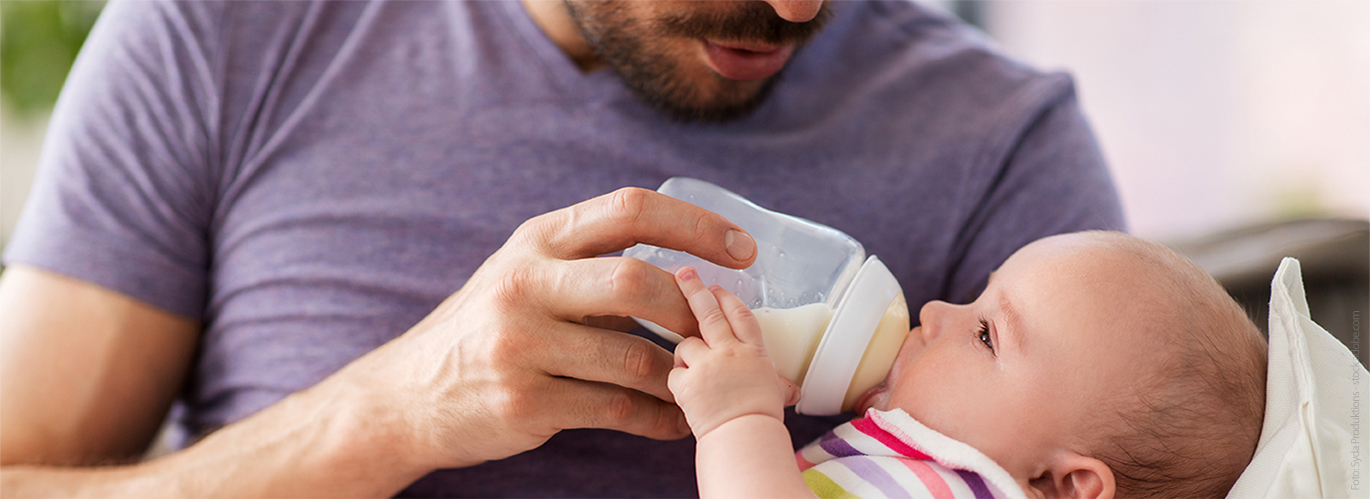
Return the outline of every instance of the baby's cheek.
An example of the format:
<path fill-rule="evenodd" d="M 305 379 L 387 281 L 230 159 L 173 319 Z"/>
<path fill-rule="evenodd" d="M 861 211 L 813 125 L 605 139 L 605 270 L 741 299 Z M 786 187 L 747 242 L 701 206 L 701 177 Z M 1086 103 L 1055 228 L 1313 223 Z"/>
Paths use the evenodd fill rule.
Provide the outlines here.
<path fill-rule="evenodd" d="M 966 365 L 974 361 L 967 359 L 942 359 L 926 356 L 900 375 L 895 387 L 888 394 L 888 408 L 900 408 L 930 428 L 956 439 L 976 446 L 974 440 L 997 439 L 986 427 L 1003 428 L 1011 412 L 999 406 L 997 390 L 993 390 L 989 378 Z"/>
<path fill-rule="evenodd" d="M 955 408 L 960 405 L 956 376 L 947 376 L 946 370 L 939 370 L 937 365 L 932 362 L 920 361 L 899 374 L 898 378 L 890 382 L 885 396 L 887 409 L 901 408 L 922 423 L 928 424 L 954 418 L 959 411 Z"/>

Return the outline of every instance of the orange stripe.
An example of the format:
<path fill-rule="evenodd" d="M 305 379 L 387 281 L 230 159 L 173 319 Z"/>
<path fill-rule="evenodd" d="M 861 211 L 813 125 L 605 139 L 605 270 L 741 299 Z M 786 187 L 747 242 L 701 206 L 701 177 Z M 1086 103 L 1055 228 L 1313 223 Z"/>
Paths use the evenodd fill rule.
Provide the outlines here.
<path fill-rule="evenodd" d="M 802 455 L 802 450 L 795 453 L 797 464 L 801 472 L 806 470 L 814 466 L 815 464 L 808 461 Z"/>
<path fill-rule="evenodd" d="M 934 499 L 953 499 L 953 494 L 949 487 L 943 478 L 924 461 L 908 459 L 898 459 L 902 463 L 920 479 L 932 495 Z"/>

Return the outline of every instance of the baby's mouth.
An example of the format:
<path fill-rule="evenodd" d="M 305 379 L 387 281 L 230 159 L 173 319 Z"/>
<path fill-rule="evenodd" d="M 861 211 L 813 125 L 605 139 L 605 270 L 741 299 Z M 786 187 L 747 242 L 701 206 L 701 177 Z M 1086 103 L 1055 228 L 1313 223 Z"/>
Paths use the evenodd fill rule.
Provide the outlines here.
<path fill-rule="evenodd" d="M 909 343 L 921 337 L 921 331 L 919 326 L 912 329 L 909 334 L 910 336 L 901 347 L 901 350 L 885 380 L 862 395 L 854 404 L 853 409 L 858 416 L 864 416 L 865 412 L 876 404 L 876 399 L 889 390 L 889 380 L 896 379 L 903 366 L 904 359 L 914 357 L 904 350 L 918 345 Z"/>
<path fill-rule="evenodd" d="M 883 382 L 869 390 L 858 399 L 854 406 L 854 410 L 859 417 L 864 415 L 874 404 L 873 399 L 887 390 L 887 382 Z"/>

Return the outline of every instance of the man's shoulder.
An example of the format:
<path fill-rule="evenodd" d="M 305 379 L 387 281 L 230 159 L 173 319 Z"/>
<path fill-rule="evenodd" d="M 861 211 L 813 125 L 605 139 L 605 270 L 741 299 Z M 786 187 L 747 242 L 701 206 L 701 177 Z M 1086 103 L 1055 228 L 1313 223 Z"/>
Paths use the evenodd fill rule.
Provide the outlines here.
<path fill-rule="evenodd" d="M 105 8 L 97 28 L 115 32 L 112 39 L 134 44 L 139 50 L 129 52 L 133 57 L 159 57 L 163 51 L 189 52 L 199 57 L 217 59 L 228 53 L 258 52 L 268 47 L 288 45 L 291 39 L 284 34 L 295 32 L 302 36 L 321 25 L 335 24 L 340 17 L 336 11 L 357 10 L 363 2 L 341 2 L 333 3 L 276 1 L 246 2 L 223 0 L 209 0 L 188 2 L 171 0 L 125 0 L 112 2 Z"/>
<path fill-rule="evenodd" d="M 833 22 L 831 35 L 812 62 L 816 78 L 836 87 L 841 87 L 902 112 L 916 111 L 923 116 L 958 117 L 979 116 L 1009 119 L 1015 114 L 1032 114 L 1053 103 L 1074 96 L 1073 80 L 1065 73 L 1041 71 L 1009 55 L 981 31 L 938 9 L 907 0 L 872 0 L 839 5 L 846 12 L 839 12 Z"/>
<path fill-rule="evenodd" d="M 956 70 L 997 76 L 997 80 L 1013 82 L 1037 78 L 1046 74 L 1010 56 L 981 30 L 962 21 L 950 13 L 909 0 L 870 0 L 863 3 L 856 19 L 862 36 L 853 37 L 854 43 L 866 45 L 868 50 L 888 55 L 887 64 L 898 60 L 929 63 L 924 65 L 905 65 L 911 69 L 934 68 L 942 72 Z"/>
<path fill-rule="evenodd" d="M 407 36 L 425 33 L 405 24 L 411 18 L 467 19 L 473 11 L 491 10 L 469 2 L 386 2 L 374 0 L 339 2 L 323 0 L 297 1 L 270 0 L 266 1 L 206 0 L 188 2 L 173 0 L 123 0 L 111 2 L 102 15 L 102 22 L 116 27 L 147 32 L 149 37 L 156 38 L 158 33 L 172 33 L 181 38 L 192 38 L 206 52 L 250 53 L 254 50 L 285 49 L 319 50 L 344 44 L 355 31 L 363 28 L 370 37 Z"/>

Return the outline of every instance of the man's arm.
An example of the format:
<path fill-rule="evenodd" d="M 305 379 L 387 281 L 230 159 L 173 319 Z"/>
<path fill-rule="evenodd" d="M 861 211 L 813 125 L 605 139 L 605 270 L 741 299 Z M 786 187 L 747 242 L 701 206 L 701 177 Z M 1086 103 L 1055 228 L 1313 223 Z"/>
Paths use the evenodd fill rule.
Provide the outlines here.
<path fill-rule="evenodd" d="M 418 325 L 315 385 L 243 420 L 228 425 L 192 447 L 150 463 L 108 468 L 36 468 L 29 464 L 4 467 L 2 480 L 7 495 L 229 496 L 390 495 L 432 469 L 468 466 L 534 449 L 563 428 L 607 428 L 660 439 L 683 437 L 689 433 L 666 385 L 672 355 L 643 337 L 603 328 L 605 317 L 642 317 L 679 332 L 694 331 L 695 322 L 669 274 L 640 260 L 598 257 L 642 242 L 689 252 L 720 265 L 741 269 L 753 263 L 757 249 L 738 227 L 715 214 L 650 191 L 627 189 L 528 221 L 452 295 Z M 227 46 L 221 28 L 242 20 L 223 10 L 235 5 L 204 2 L 111 2 L 90 36 L 60 98 L 30 201 L 5 254 L 8 263 L 55 271 L 192 319 L 203 315 L 212 288 L 217 224 L 234 209 L 220 203 L 235 158 L 224 141 L 247 140 L 225 97 L 245 88 L 225 83 L 223 49 L 250 58 L 252 37 Z M 137 423 L 110 432 L 128 448 L 53 465 L 76 465 L 136 455 L 165 412 L 167 400 L 183 382 L 192 346 L 172 347 L 179 355 L 161 356 L 163 338 L 136 340 L 149 326 L 141 321 L 118 321 L 111 345 L 79 339 L 92 357 L 106 358 L 127 347 L 138 351 L 101 374 L 70 365 L 64 379 L 92 380 L 97 386 L 158 361 L 179 364 L 180 373 L 143 371 L 139 376 L 157 378 L 148 398 L 115 398 L 116 403 L 73 410 L 70 417 L 87 422 L 106 418 Z M 21 401 L 0 400 L 5 410 L 41 415 L 66 412 L 45 394 Z M 59 292 L 39 309 L 86 309 Z M 272 9 L 305 16 L 319 5 L 286 3 Z M 265 28 L 295 40 L 297 25 L 285 21 Z M 45 323 L 20 331 L 20 336 L 45 337 L 56 333 Z M 36 371 L 14 365 L 4 378 L 19 383 Z M 6 345 L 5 356 L 28 359 L 29 351 Z M 34 435 L 29 447 L 48 446 L 47 436 Z M 38 306 L 16 302 L 6 310 L 28 311 Z M 56 392 L 82 388 L 55 382 Z M 129 377 L 130 386 L 150 380 Z M 14 431 L 6 421 L 6 441 Z"/>
<path fill-rule="evenodd" d="M 0 392 L 4 395 L 0 411 L 0 427 L 5 428 L 5 438 L 0 441 L 0 464 L 96 464 L 135 459 L 147 449 L 177 392 L 191 362 L 198 336 L 198 323 L 159 310 L 115 292 L 57 274 L 21 265 L 8 268 L 0 279 Z"/>
<path fill-rule="evenodd" d="M 375 433 L 387 427 L 375 401 L 352 400 L 355 392 L 340 381 L 323 383 L 241 423 L 215 434 L 190 450 L 149 463 L 95 468 L 74 467 L 133 462 L 144 452 L 162 422 L 191 365 L 198 336 L 198 324 L 94 285 L 30 267 L 17 266 L 6 269 L 0 284 L 0 422 L 6 437 L 0 441 L 0 497 L 99 495 L 129 497 L 280 494 L 293 495 L 388 495 L 420 476 L 422 470 L 401 469 L 380 458 L 395 441 Z"/>
<path fill-rule="evenodd" d="M 719 215 L 651 191 L 625 189 L 529 220 L 453 295 L 406 333 L 360 358 L 318 384 L 244 420 L 227 426 L 190 448 L 151 462 L 110 468 L 5 467 L 0 483 L 6 496 L 372 496 L 391 495 L 433 469 L 468 466 L 534 449 L 563 428 L 606 428 L 659 439 L 684 437 L 688 430 L 666 384 L 672 356 L 644 338 L 591 326 L 595 317 L 641 317 L 687 334 L 698 327 L 670 274 L 635 258 L 594 258 L 641 242 L 689 252 L 715 263 L 735 268 L 750 266 L 757 251 L 749 236 Z M 113 397 L 104 407 L 80 407 L 76 419 L 115 417 L 155 428 L 166 407 L 132 407 Z M 51 336 L 57 324 L 15 319 L 28 327 L 6 330 L 6 383 L 33 374 L 19 367 L 43 362 L 9 363 L 10 358 L 28 358 L 31 349 L 8 348 L 11 338 Z M 24 301 L 31 290 L 7 281 L 0 310 L 20 315 L 73 306 L 66 293 L 52 293 L 41 306 Z M 134 349 L 130 364 L 156 355 L 160 349 L 121 344 L 146 324 L 113 320 L 116 346 Z M 8 384 L 0 406 L 23 413 L 44 414 L 62 412 L 44 393 L 21 402 L 9 400 Z M 105 359 L 120 348 L 97 347 L 86 356 Z M 61 377 L 71 379 L 91 377 L 70 365 Z M 155 381 L 153 386 L 179 386 L 182 377 Z M 150 383 L 147 379 L 131 378 L 128 386 Z M 56 383 L 58 392 L 82 387 Z M 101 307 L 99 299 L 76 307 Z M 47 445 L 41 436 L 32 445 Z M 185 369 L 184 347 L 179 369 Z"/>

